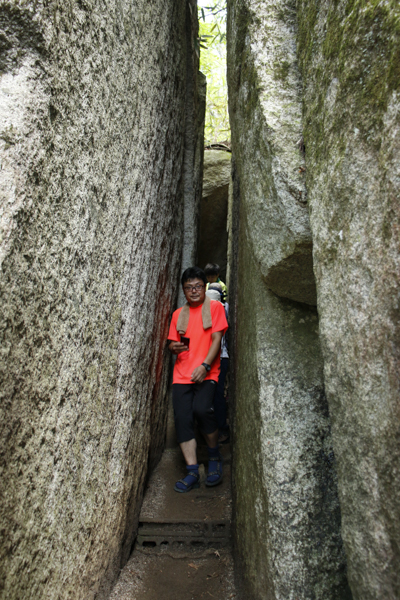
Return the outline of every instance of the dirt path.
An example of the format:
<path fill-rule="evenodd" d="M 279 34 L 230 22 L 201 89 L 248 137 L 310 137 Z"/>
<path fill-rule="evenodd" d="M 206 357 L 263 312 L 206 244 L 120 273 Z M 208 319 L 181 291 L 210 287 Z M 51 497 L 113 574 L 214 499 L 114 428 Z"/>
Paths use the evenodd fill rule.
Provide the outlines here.
<path fill-rule="evenodd" d="M 224 459 L 224 482 L 213 488 L 208 488 L 204 485 L 205 475 L 204 467 L 200 467 L 201 487 L 186 494 L 178 494 L 173 489 L 174 482 L 184 474 L 184 465 L 180 451 L 177 447 L 167 449 L 149 481 L 141 512 L 137 542 L 133 553 L 110 596 L 110 600 L 207 600 L 214 598 L 220 600 L 243 600 L 235 587 L 230 532 L 231 516 L 230 449 L 228 445 L 221 448 Z M 207 464 L 206 448 L 199 446 L 199 463 Z"/>
<path fill-rule="evenodd" d="M 123 572 L 109 599 L 128 600 L 209 600 L 213 598 L 220 600 L 238 600 L 234 585 L 232 559 L 230 555 L 214 556 L 208 556 L 200 558 L 173 558 L 169 556 L 151 556 L 135 551 Z"/>

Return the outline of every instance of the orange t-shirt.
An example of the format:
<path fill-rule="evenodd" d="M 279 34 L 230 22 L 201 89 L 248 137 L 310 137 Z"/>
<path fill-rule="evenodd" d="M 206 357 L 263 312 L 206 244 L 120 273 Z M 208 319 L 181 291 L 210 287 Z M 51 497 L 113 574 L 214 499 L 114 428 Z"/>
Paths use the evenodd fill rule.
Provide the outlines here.
<path fill-rule="evenodd" d="M 224 307 L 220 302 L 211 300 L 211 307 L 212 327 L 204 331 L 202 320 L 202 305 L 194 308 L 190 306 L 190 315 L 188 327 L 184 337 L 190 338 L 189 350 L 178 354 L 175 365 L 173 375 L 173 384 L 178 383 L 182 384 L 193 383 L 191 379 L 194 369 L 202 364 L 205 360 L 212 342 L 212 333 L 221 331 L 225 333 L 228 327 Z M 173 313 L 168 336 L 169 341 L 180 341 L 180 336 L 177 331 L 176 327 L 179 314 L 182 309 L 181 307 Z M 218 381 L 220 369 L 220 352 L 219 352 L 211 365 L 211 369 L 206 375 L 205 380 L 211 380 Z"/>

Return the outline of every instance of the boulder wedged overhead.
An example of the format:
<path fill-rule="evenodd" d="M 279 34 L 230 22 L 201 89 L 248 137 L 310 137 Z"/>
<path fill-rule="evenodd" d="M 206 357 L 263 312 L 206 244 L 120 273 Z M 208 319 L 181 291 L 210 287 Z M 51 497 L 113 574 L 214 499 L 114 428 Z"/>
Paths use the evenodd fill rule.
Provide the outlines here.
<path fill-rule="evenodd" d="M 400 479 L 399 475 L 400 331 L 399 306 L 400 232 L 400 8 L 397 2 L 319 2 L 300 0 L 298 4 L 299 35 L 298 50 L 304 86 L 304 135 L 307 163 L 306 179 L 310 206 L 322 349 L 325 363 L 325 382 L 330 408 L 334 446 L 337 459 L 343 535 L 349 566 L 349 581 L 355 598 L 362 600 L 394 599 L 400 597 Z"/>
<path fill-rule="evenodd" d="M 302 89 L 296 55 L 296 16 L 291 2 L 231 0 L 228 4 L 228 82 L 233 154 L 233 192 L 230 281 L 230 290 L 235 328 L 235 344 L 232 348 L 235 404 L 235 447 L 234 478 L 236 548 L 242 564 L 249 596 L 258 599 L 345 599 L 351 597 L 345 574 L 345 557 L 340 534 L 340 516 L 327 401 L 324 392 L 323 363 L 318 336 L 318 318 L 315 307 L 316 294 L 312 260 L 312 242 L 304 180 L 305 166 L 302 133 Z"/>
<path fill-rule="evenodd" d="M 197 19 L 195 2 L 142 0 L 112 2 L 37 2 L 10 0 L 1 4 L 0 154 L 2 295 L 1 436 L 2 499 L 0 513 L 2 534 L 0 595 L 9 600 L 26 598 L 79 599 L 105 598 L 132 546 L 147 466 L 157 460 L 164 443 L 168 370 L 165 337 L 175 298 L 182 252 L 185 112 L 188 95 L 188 75 L 191 71 L 191 87 L 196 86 L 198 65 L 195 49 Z"/>

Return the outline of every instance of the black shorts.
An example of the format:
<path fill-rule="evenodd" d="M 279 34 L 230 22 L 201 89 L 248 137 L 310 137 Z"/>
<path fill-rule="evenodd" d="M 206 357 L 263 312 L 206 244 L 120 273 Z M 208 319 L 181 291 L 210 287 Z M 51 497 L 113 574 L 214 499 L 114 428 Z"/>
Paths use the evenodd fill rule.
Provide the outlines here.
<path fill-rule="evenodd" d="M 178 443 L 182 443 L 195 438 L 194 427 L 194 422 L 196 418 L 201 431 L 207 434 L 213 433 L 218 428 L 214 410 L 214 396 L 216 388 L 216 382 L 208 380 L 198 384 L 173 384 L 172 388 L 173 392 L 173 403 L 175 424 Z"/>

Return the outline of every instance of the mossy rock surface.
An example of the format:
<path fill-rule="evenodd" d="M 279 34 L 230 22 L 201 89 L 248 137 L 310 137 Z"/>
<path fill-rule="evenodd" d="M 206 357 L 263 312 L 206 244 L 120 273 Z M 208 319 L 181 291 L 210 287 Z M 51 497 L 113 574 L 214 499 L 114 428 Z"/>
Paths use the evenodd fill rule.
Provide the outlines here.
<path fill-rule="evenodd" d="M 305 182 L 304 156 L 301 148 L 302 128 L 301 81 L 298 69 L 296 51 L 296 16 L 289 2 L 261 2 L 254 4 L 244 1 L 231 2 L 228 44 L 228 68 L 230 115 L 235 128 L 233 136 L 241 187 L 242 201 L 248 205 L 249 230 L 257 259 L 268 287 L 278 295 L 312 305 L 317 304 L 312 262 L 312 248 Z"/>
<path fill-rule="evenodd" d="M 338 463 L 339 489 L 342 512 L 342 532 L 348 559 L 350 585 L 357 600 L 374 600 L 400 597 L 400 481 L 398 476 L 399 446 L 398 406 L 399 402 L 398 365 L 400 360 L 398 291 L 400 266 L 400 213 L 399 209 L 400 139 L 400 8 L 397 2 L 347 0 L 334 2 L 299 0 L 297 4 L 299 28 L 298 51 L 304 89 L 303 106 L 306 155 L 306 175 L 313 239 L 314 269 L 317 285 L 321 340 L 325 364 L 325 381 L 333 427 L 333 440 Z"/>
<path fill-rule="evenodd" d="M 323 363 L 319 344 L 315 284 L 312 259 L 312 243 L 305 183 L 305 163 L 302 141 L 302 84 L 297 63 L 296 42 L 297 28 L 295 7 L 292 2 L 252 2 L 245 0 L 231 0 L 228 4 L 228 82 L 233 152 L 232 261 L 232 288 L 230 294 L 234 323 L 233 372 L 235 396 L 235 455 L 234 470 L 236 546 L 243 565 L 248 597 L 262 599 L 343 600 L 350 597 L 345 571 L 345 558 L 340 535 L 340 512 L 330 434 L 330 423 L 327 404 L 323 389 Z"/>

